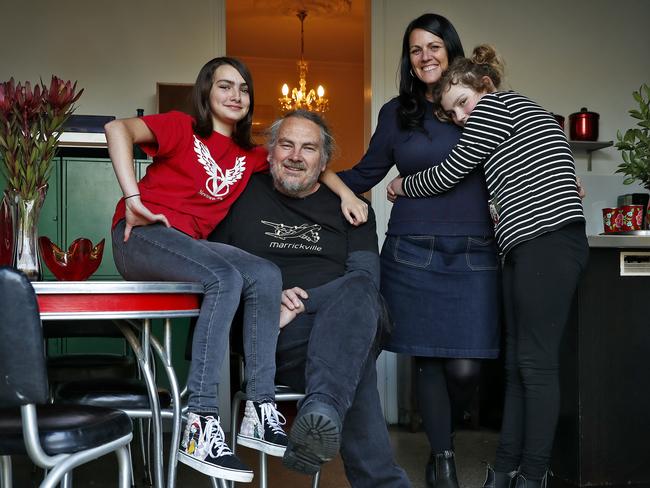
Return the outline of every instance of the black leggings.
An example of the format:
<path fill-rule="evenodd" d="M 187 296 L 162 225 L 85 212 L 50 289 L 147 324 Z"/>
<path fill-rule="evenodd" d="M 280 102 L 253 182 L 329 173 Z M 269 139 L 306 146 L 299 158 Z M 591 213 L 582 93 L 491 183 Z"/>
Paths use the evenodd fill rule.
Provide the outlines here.
<path fill-rule="evenodd" d="M 431 357 L 416 357 L 415 361 L 417 380 L 417 393 L 419 409 L 422 417 L 424 428 L 432 450 L 435 453 L 453 449 L 452 436 L 454 419 L 461 415 L 473 396 L 479 381 L 481 360 L 474 359 L 439 358 Z"/>
<path fill-rule="evenodd" d="M 508 472 L 519 468 L 521 473 L 531 479 L 541 479 L 548 468 L 559 411 L 559 348 L 579 277 L 587 262 L 588 248 L 583 223 L 574 223 L 515 246 L 506 256 L 503 269 L 504 309 L 506 328 L 506 388 L 503 421 L 495 465 L 497 471 Z"/>

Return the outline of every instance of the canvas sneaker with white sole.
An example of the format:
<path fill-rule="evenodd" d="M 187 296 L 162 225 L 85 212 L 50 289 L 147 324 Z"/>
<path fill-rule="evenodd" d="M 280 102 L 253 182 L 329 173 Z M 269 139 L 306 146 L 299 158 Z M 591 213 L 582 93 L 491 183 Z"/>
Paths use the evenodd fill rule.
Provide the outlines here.
<path fill-rule="evenodd" d="M 261 403 L 248 400 L 245 407 L 244 416 L 237 439 L 237 444 L 264 452 L 270 455 L 279 457 L 283 456 L 288 442 L 287 436 L 282 428 L 286 421 L 284 417 L 277 409 L 275 404 L 271 402 L 267 402 Z"/>
<path fill-rule="evenodd" d="M 189 413 L 178 454 L 179 461 L 209 476 L 237 482 L 250 482 L 253 478 L 253 471 L 234 455 L 226 442 L 223 430 L 220 425 L 219 417 Z"/>

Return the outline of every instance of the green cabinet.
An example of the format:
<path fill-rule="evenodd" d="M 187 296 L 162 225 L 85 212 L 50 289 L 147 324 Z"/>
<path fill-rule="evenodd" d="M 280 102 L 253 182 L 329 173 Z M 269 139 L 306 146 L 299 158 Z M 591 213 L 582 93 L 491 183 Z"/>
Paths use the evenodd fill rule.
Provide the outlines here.
<path fill-rule="evenodd" d="M 66 248 L 76 239 L 80 237 L 86 237 L 96 244 L 105 238 L 103 258 L 99 268 L 90 279 L 102 280 L 121 279 L 114 265 L 111 240 L 111 222 L 116 204 L 122 195 L 110 159 L 94 159 L 70 158 L 62 160 L 61 231 L 62 243 Z"/>

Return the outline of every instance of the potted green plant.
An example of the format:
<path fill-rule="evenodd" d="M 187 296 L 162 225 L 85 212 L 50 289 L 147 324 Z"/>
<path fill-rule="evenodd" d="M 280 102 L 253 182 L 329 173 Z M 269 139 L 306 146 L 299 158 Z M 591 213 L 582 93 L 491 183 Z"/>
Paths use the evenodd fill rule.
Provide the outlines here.
<path fill-rule="evenodd" d="M 632 109 L 628 112 L 633 118 L 638 120 L 636 127 L 626 130 L 624 134 L 617 130 L 617 142 L 614 146 L 620 150 L 624 162 L 619 165 L 615 173 L 621 173 L 625 175 L 624 184 L 630 184 L 637 181 L 648 190 L 650 190 L 650 87 L 644 83 L 638 90 L 633 92 L 633 96 L 638 105 L 638 109 Z"/>
<path fill-rule="evenodd" d="M 13 78 L 0 84 L 0 157 L 2 161 L 0 167 L 7 181 L 4 198 L 11 210 L 13 225 L 14 258 L 13 265 L 27 274 L 30 279 L 38 279 L 40 275 L 40 265 L 38 257 L 37 232 L 38 216 L 47 191 L 47 183 L 63 125 L 74 110 L 74 105 L 84 90 L 77 91 L 76 83 L 52 76 L 49 87 L 41 81 L 33 85 L 29 82 L 15 84 Z"/>

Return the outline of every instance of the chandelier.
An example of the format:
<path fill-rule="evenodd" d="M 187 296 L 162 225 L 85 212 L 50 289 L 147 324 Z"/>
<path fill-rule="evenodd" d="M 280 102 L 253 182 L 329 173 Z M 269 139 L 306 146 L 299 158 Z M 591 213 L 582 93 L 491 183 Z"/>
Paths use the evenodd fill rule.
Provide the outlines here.
<path fill-rule="evenodd" d="M 308 65 L 304 58 L 304 20 L 307 15 L 306 10 L 300 10 L 297 14 L 301 24 L 301 44 L 300 59 L 297 63 L 299 74 L 299 88 L 294 88 L 290 90 L 288 84 L 283 84 L 281 91 L 283 96 L 278 99 L 281 111 L 285 112 L 298 109 L 304 109 L 316 112 L 324 112 L 328 110 L 329 101 L 324 96 L 325 91 L 322 85 L 319 85 L 315 91 L 313 88 L 308 91 L 306 78 L 308 69 Z"/>

